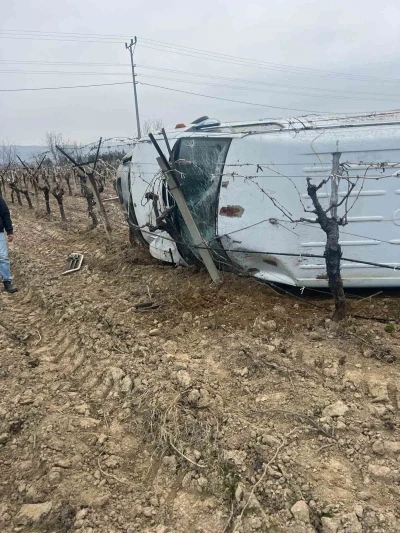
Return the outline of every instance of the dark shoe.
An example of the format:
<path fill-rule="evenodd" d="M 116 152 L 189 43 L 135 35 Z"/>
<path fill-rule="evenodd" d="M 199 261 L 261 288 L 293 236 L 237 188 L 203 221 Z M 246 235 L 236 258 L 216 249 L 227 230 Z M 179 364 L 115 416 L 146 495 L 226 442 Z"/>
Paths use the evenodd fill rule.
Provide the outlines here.
<path fill-rule="evenodd" d="M 15 293 L 19 290 L 14 286 L 13 287 L 12 281 L 4 281 L 4 287 L 6 292 L 11 293 Z"/>

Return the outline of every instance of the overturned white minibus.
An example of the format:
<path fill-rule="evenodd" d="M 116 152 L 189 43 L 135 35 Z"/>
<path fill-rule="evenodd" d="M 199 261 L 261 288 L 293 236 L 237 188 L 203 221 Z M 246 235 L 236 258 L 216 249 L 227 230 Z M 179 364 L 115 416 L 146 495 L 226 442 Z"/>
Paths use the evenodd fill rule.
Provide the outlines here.
<path fill-rule="evenodd" d="M 300 118 L 233 123 L 223 123 L 203 117 L 190 125 L 154 135 L 174 170 L 189 209 L 205 243 L 218 267 L 240 273 L 246 273 L 262 280 L 304 287 L 327 287 L 325 262 L 323 257 L 326 235 L 315 221 L 314 207 L 307 193 L 307 178 L 322 185 L 318 192 L 318 200 L 331 216 L 334 200 L 338 217 L 345 217 L 346 224 L 340 228 L 340 242 L 343 254 L 341 269 L 345 287 L 400 287 L 400 120 L 400 112 L 372 114 L 321 116 L 308 115 Z M 135 143 L 133 150 L 125 156 L 117 174 L 117 191 L 133 235 L 149 245 L 150 253 L 160 260 L 189 265 L 199 260 L 199 254 L 181 214 L 175 205 L 157 160 L 158 155 L 150 139 L 144 138 Z"/>

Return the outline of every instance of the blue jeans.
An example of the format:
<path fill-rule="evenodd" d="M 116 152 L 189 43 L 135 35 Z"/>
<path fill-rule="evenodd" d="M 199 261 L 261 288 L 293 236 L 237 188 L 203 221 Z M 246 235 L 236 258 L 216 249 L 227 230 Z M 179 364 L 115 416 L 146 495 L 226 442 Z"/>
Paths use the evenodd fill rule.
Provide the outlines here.
<path fill-rule="evenodd" d="M 10 262 L 8 256 L 8 250 L 7 245 L 6 236 L 4 232 L 0 232 L 0 275 L 4 281 L 11 281 L 12 279 L 10 268 Z"/>

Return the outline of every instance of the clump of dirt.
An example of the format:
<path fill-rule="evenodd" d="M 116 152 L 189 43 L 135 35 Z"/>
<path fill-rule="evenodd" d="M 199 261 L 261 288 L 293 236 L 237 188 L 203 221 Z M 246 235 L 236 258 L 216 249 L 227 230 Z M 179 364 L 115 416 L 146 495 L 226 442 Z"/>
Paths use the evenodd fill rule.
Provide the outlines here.
<path fill-rule="evenodd" d="M 166 266 L 153 260 L 142 246 L 130 247 L 118 206 L 106 204 L 115 229 L 111 243 L 100 228 L 88 233 L 83 199 L 66 197 L 66 211 L 71 220 L 63 228 L 57 219 L 37 219 L 30 211 L 12 205 L 17 237 L 11 253 L 19 294 L 1 295 L 0 340 L 0 531 L 109 533 L 113 532 L 180 533 L 245 533 L 263 531 L 290 533 L 378 533 L 400 531 L 399 333 L 397 324 L 351 318 L 339 325 L 330 320 L 330 301 L 318 301 L 321 309 L 279 293 L 253 280 L 225 273 L 223 286 L 213 288 L 205 272 Z M 379 296 L 350 304 L 353 313 L 383 318 L 399 316 L 399 300 Z M 68 255 L 76 250 L 86 254 L 82 271 L 69 276 L 60 276 Z"/>

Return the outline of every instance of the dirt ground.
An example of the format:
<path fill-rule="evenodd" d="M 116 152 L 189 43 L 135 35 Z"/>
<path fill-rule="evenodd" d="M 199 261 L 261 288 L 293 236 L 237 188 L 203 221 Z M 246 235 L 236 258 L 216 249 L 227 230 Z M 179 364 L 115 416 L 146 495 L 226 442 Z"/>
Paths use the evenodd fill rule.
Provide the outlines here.
<path fill-rule="evenodd" d="M 376 320 L 350 319 L 339 326 L 330 320 L 330 303 L 327 299 L 300 301 L 249 279 L 225 273 L 223 286 L 214 288 L 205 272 L 167 266 L 154 261 L 143 248 L 130 246 L 118 205 L 106 204 L 116 230 L 110 243 L 101 228 L 88 232 L 84 205 L 81 198 L 67 198 L 66 211 L 72 222 L 63 228 L 55 213 L 50 221 L 23 207 L 11 206 L 17 237 L 10 250 L 18 295 L 1 294 L 0 331 L 0 532 L 159 533 L 314 533 L 400 532 L 400 355 L 398 322 L 387 324 Z M 400 299 L 379 296 L 350 300 L 353 314 L 399 319 Z M 81 272 L 61 277 L 69 253 L 77 251 L 86 254 Z M 138 303 L 154 302 L 153 308 L 135 308 Z"/>

